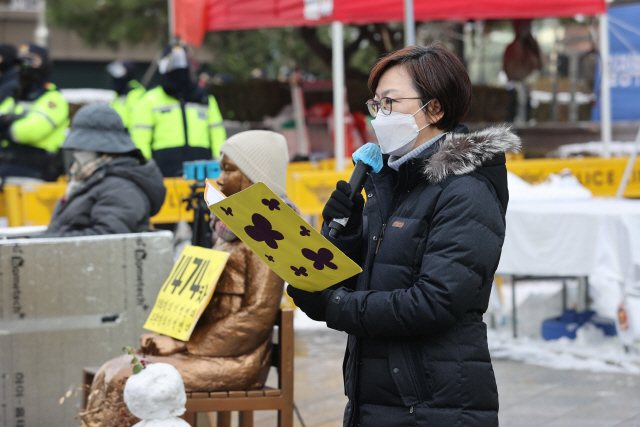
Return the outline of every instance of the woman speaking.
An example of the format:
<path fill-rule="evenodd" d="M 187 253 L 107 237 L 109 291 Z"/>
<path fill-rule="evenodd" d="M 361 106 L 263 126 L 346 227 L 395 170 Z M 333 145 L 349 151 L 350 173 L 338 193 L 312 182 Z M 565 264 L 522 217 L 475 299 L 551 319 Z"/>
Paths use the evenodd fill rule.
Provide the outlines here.
<path fill-rule="evenodd" d="M 504 238 L 508 196 L 505 152 L 520 149 L 520 139 L 504 127 L 494 127 L 471 134 L 460 122 L 469 110 L 472 92 L 470 80 L 462 63 L 440 43 L 425 47 L 411 46 L 384 57 L 373 66 L 368 83 L 374 98 L 367 102 L 383 157 L 383 166 L 379 173 L 372 173 L 365 184 L 366 207 L 362 196 L 350 202 L 350 184 L 340 181 L 323 210 L 323 234 L 363 268 L 362 274 L 323 291 L 311 293 L 288 287 L 291 298 L 311 319 L 325 321 L 328 327 L 349 333 L 344 365 L 345 392 L 349 400 L 345 411 L 344 426 L 498 426 L 498 395 L 482 315 L 487 309 L 494 273 L 497 268 Z M 328 225 L 334 218 L 350 217 L 339 239 L 329 237 Z"/>

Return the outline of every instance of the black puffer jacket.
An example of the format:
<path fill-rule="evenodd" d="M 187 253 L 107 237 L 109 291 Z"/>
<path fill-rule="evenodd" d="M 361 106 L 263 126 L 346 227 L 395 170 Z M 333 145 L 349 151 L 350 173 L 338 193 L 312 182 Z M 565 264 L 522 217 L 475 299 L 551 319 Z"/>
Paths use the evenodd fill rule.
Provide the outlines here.
<path fill-rule="evenodd" d="M 347 282 L 333 294 L 326 311 L 327 326 L 349 333 L 349 337 L 344 366 L 345 392 L 349 399 L 344 418 L 344 426 L 498 426 L 498 395 L 482 315 L 487 308 L 494 273 L 499 261 L 505 230 L 505 215 L 508 199 L 507 179 L 504 152 L 518 150 L 520 139 L 502 126 L 472 134 L 456 133 L 445 135 L 418 158 L 403 164 L 397 172 L 385 165 L 380 173 L 372 174 L 365 186 L 367 198 L 361 235 L 330 240 L 361 266 L 364 272 Z"/>
<path fill-rule="evenodd" d="M 59 201 L 54 210 L 48 230 L 39 237 L 60 237 L 141 232 L 149 230 L 149 219 L 159 211 L 164 201 L 166 192 L 161 172 L 153 160 L 141 166 L 133 157 L 119 157 L 100 167 L 86 180 L 85 185 L 74 193 L 65 201 Z"/>

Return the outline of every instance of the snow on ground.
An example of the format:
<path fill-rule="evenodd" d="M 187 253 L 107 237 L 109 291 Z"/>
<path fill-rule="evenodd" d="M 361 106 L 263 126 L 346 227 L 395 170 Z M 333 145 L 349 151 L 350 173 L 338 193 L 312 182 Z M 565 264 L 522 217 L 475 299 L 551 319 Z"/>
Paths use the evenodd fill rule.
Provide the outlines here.
<path fill-rule="evenodd" d="M 574 341 L 566 338 L 548 341 L 541 338 L 541 326 L 543 320 L 560 316 L 562 309 L 562 283 L 555 281 L 522 281 L 516 285 L 516 298 L 518 337 L 514 339 L 512 335 L 512 287 L 506 283 L 501 287 L 501 304 L 493 304 L 489 311 L 494 316 L 496 328 L 488 330 L 489 349 L 493 358 L 503 358 L 552 368 L 582 370 L 594 372 L 617 372 L 640 375 L 640 355 L 637 351 L 625 352 L 624 347 L 617 337 L 606 337 L 601 331 L 591 324 L 586 324 L 577 330 L 577 337 Z M 567 307 L 572 308 L 579 305 L 580 298 L 578 284 L 574 281 L 567 281 Z M 491 314 L 486 314 L 485 321 L 490 324 Z"/>
<path fill-rule="evenodd" d="M 488 325 L 488 342 L 491 355 L 493 359 L 507 359 L 557 369 L 565 369 L 594 372 L 622 373 L 640 375 L 640 352 L 636 351 L 626 352 L 617 337 L 606 337 L 594 326 L 588 324 L 578 329 L 576 340 L 564 339 L 548 341 L 542 339 L 540 330 L 543 319 L 559 316 L 562 310 L 561 283 L 552 281 L 522 282 L 517 284 L 516 300 L 519 337 L 514 339 L 512 335 L 511 312 L 511 286 L 506 282 L 501 288 L 501 296 L 495 295 L 494 302 L 485 316 L 485 321 Z M 326 329 L 326 323 L 310 320 L 301 310 L 295 309 L 294 326 L 296 330 L 312 331 Z M 579 298 L 577 283 L 569 281 L 567 288 L 567 302 L 569 307 L 573 307 Z"/>
<path fill-rule="evenodd" d="M 640 375 L 640 356 L 636 354 L 626 353 L 618 339 L 614 337 L 605 337 L 599 329 L 590 324 L 586 324 L 577 330 L 577 337 L 574 341 L 567 338 L 548 341 L 532 337 L 513 338 L 510 330 L 489 329 L 488 334 L 488 340 L 490 352 L 493 359 L 507 359 L 557 369 L 615 373 L 622 373 Z"/>

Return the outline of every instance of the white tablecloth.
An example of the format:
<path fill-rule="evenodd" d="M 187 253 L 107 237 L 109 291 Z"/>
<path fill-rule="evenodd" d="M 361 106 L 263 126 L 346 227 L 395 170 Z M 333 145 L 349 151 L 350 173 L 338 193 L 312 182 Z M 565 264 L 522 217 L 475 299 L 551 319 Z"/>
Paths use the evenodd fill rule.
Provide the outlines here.
<path fill-rule="evenodd" d="M 512 275 L 565 276 L 589 276 L 595 308 L 603 315 L 616 318 L 618 305 L 624 301 L 637 339 L 640 334 L 640 255 L 640 201 L 597 198 L 571 201 L 514 201 L 508 206 L 506 236 L 497 274 Z"/>

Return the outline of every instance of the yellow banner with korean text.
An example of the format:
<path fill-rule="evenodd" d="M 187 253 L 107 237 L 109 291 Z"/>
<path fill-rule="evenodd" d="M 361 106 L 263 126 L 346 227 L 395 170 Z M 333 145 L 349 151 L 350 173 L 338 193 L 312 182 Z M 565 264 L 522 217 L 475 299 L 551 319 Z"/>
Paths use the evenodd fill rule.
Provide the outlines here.
<path fill-rule="evenodd" d="M 361 272 L 361 268 L 318 232 L 262 182 L 258 182 L 247 189 L 226 198 L 217 191 L 212 184 L 208 182 L 205 198 L 210 209 L 221 221 L 277 274 L 292 286 L 311 292 L 318 291 L 340 282 Z"/>
<path fill-rule="evenodd" d="M 209 302 L 229 256 L 229 253 L 193 246 L 187 246 L 182 253 L 161 289 L 151 312 L 143 327 L 148 330 L 175 338 L 184 341 L 188 341 L 195 326 L 202 313 Z"/>

